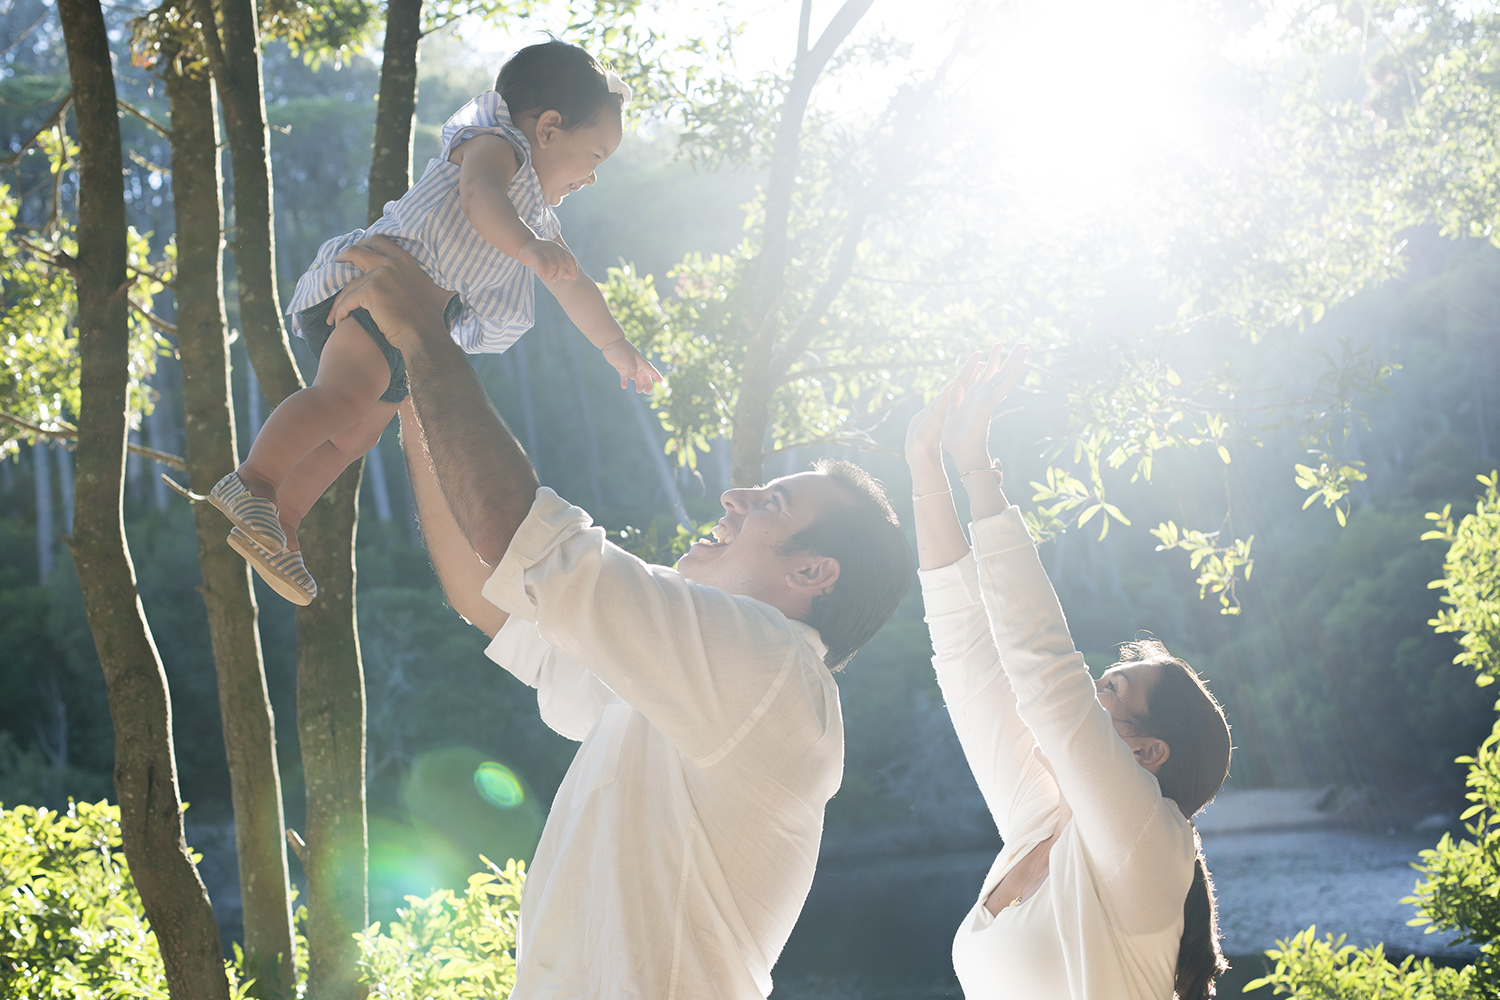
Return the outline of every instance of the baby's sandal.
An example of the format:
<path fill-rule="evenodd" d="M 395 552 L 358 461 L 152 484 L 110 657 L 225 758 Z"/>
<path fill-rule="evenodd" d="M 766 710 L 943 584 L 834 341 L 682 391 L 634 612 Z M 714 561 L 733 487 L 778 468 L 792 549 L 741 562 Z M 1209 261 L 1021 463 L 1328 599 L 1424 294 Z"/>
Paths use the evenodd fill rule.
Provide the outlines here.
<path fill-rule="evenodd" d="M 307 606 L 317 596 L 317 586 L 304 564 L 300 552 L 283 547 L 273 554 L 236 526 L 230 532 L 227 541 L 231 548 L 241 555 L 271 588 L 288 601 L 299 606 Z"/>

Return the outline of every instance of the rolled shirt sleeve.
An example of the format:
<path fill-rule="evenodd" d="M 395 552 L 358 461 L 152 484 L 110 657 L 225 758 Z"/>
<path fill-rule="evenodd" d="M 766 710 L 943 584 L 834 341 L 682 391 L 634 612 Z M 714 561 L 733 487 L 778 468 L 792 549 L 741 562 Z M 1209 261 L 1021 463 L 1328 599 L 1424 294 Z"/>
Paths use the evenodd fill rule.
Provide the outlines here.
<path fill-rule="evenodd" d="M 817 634 L 757 600 L 694 584 L 672 568 L 649 565 L 612 544 L 585 513 L 544 486 L 483 591 L 484 597 L 513 617 L 534 625 L 537 637 L 575 666 L 582 663 L 608 689 L 641 712 L 688 757 L 702 764 L 725 756 L 754 725 L 792 676 Z M 524 631 L 517 626 L 506 639 L 520 667 Z M 573 697 L 568 712 L 557 712 L 570 729 L 582 719 Z M 571 669 L 555 658 L 550 661 L 554 683 Z M 549 664 L 533 655 L 539 674 Z M 714 669 L 714 664 L 734 664 L 734 670 Z"/>

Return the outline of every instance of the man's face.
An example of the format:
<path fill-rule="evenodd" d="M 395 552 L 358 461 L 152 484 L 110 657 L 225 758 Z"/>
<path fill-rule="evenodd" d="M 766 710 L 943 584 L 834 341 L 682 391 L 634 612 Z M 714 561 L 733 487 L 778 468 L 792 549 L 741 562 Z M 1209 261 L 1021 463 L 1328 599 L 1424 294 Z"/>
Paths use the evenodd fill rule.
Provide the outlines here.
<path fill-rule="evenodd" d="M 802 530 L 812 525 L 829 504 L 847 504 L 849 500 L 842 485 L 822 473 L 806 472 L 777 479 L 760 488 L 727 490 L 720 498 L 726 512 L 713 530 L 714 540 L 696 542 L 676 565 L 686 578 L 733 594 L 746 595 L 778 606 L 777 595 L 783 591 L 788 575 L 798 571 L 798 553 L 783 554 L 787 543 Z"/>

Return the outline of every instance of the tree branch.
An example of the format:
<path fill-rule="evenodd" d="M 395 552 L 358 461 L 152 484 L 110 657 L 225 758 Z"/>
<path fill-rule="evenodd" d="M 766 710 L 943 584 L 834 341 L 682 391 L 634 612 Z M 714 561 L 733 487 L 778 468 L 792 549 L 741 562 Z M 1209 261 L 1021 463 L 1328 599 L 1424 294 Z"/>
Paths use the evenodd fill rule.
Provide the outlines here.
<path fill-rule="evenodd" d="M 43 249 L 24 236 L 14 235 L 13 239 L 24 248 L 35 254 L 50 266 L 76 275 L 78 266 L 77 259 L 62 251 L 51 253 Z"/>
<path fill-rule="evenodd" d="M 42 133 L 55 126 L 72 104 L 71 88 L 68 89 L 51 116 L 23 141 L 14 153 L 0 159 L 0 167 L 7 166 L 20 158 L 39 137 Z"/>
<path fill-rule="evenodd" d="M 161 332 L 176 337 L 179 328 L 174 324 L 158 317 L 132 299 L 129 303 L 131 308 L 146 319 L 154 327 Z"/>
<path fill-rule="evenodd" d="M 78 436 L 77 428 L 63 421 L 58 421 L 58 427 L 48 428 L 4 411 L 0 411 L 0 422 L 8 423 L 35 434 L 47 437 L 68 440 L 76 440 Z M 127 449 L 131 452 L 180 470 L 186 471 L 186 461 L 181 457 L 132 443 L 127 443 Z"/>
<path fill-rule="evenodd" d="M 171 133 L 169 129 L 149 116 L 145 111 L 121 99 L 116 99 L 119 108 L 138 118 L 164 137 L 170 139 Z"/>
<path fill-rule="evenodd" d="M 833 374 L 852 374 L 870 371 L 888 371 L 895 372 L 932 369 L 952 365 L 950 361 L 942 362 L 914 362 L 894 364 L 886 363 L 856 363 L 829 365 L 799 369 L 786 373 L 774 382 L 773 386 L 777 388 L 804 379 Z"/>

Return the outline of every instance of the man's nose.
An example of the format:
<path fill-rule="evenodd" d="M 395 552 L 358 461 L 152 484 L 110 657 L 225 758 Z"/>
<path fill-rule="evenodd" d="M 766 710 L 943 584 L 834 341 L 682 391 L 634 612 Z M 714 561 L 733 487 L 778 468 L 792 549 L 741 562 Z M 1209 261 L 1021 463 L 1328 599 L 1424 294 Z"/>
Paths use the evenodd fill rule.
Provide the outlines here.
<path fill-rule="evenodd" d="M 760 500 L 768 491 L 763 487 L 757 488 L 738 488 L 725 491 L 721 496 L 721 502 L 727 511 L 735 513 L 745 513 L 754 508 Z"/>

